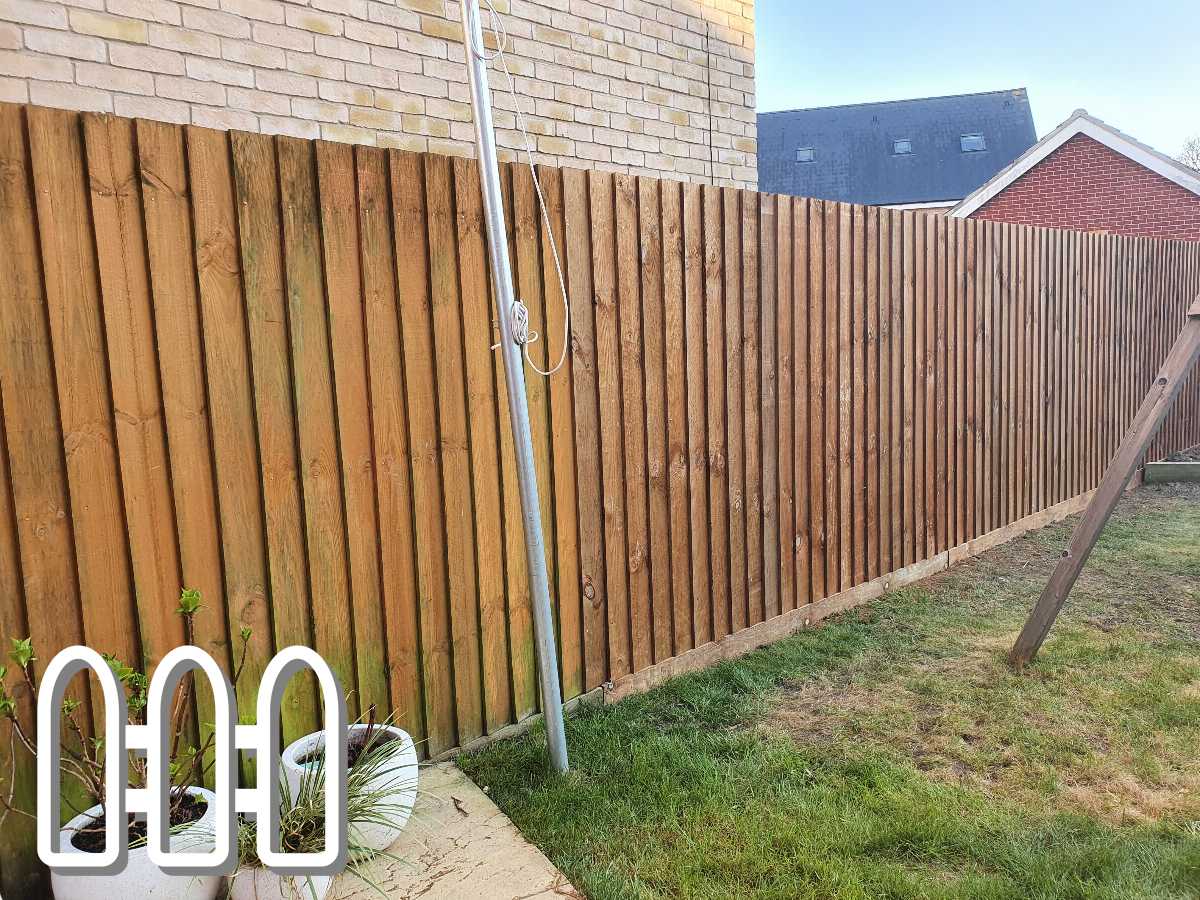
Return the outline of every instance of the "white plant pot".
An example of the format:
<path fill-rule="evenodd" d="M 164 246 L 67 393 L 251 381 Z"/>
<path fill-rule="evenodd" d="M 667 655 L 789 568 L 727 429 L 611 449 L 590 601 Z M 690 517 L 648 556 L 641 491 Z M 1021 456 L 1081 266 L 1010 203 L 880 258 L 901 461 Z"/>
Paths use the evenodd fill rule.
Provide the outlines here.
<path fill-rule="evenodd" d="M 332 882 L 331 876 L 325 875 L 302 876 L 280 875 L 266 868 L 257 867 L 239 871 L 232 879 L 229 894 L 229 900 L 323 900 Z"/>
<path fill-rule="evenodd" d="M 378 765 L 375 773 L 363 786 L 364 791 L 382 792 L 381 800 L 380 821 L 350 821 L 349 836 L 351 846 L 382 851 L 395 842 L 407 821 L 416 799 L 418 768 L 416 749 L 409 735 L 401 729 L 391 726 L 374 725 L 373 729 L 385 731 L 398 739 L 386 745 L 390 752 Z M 281 755 L 281 767 L 292 799 L 298 796 L 302 777 L 309 766 L 298 761 L 324 748 L 324 732 L 315 732 L 297 740 L 288 746 Z M 349 735 L 368 730 L 366 723 L 349 726 Z"/>
<path fill-rule="evenodd" d="M 69 875 L 51 871 L 51 883 L 55 900 L 95 900 L 109 897 L 130 900 L 141 897 L 150 900 L 212 900 L 217 896 L 222 880 L 219 875 L 203 876 L 165 874 L 150 861 L 146 846 L 129 849 L 127 865 L 121 873 L 110 875 Z M 211 791 L 191 786 L 187 791 L 189 795 L 203 797 L 209 805 L 201 819 L 175 831 L 169 836 L 168 845 L 172 852 L 204 852 L 213 849 L 215 798 Z M 104 810 L 98 805 L 72 819 L 60 832 L 60 851 L 84 854 L 70 841 L 76 832 L 97 818 Z"/>

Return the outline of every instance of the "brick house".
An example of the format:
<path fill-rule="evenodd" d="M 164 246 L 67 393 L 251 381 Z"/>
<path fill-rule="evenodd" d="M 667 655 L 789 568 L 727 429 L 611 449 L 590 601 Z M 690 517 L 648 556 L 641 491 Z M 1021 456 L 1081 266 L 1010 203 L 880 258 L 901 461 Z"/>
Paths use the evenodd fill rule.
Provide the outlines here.
<path fill-rule="evenodd" d="M 474 153 L 459 4 L 454 0 L 0 0 L 0 100 L 219 127 L 463 155 Z M 751 187 L 757 186 L 753 0 L 493 0 L 509 36 L 507 57 L 540 161 Z M 523 145 L 503 76 L 493 79 L 499 144 L 510 151 Z"/>
<path fill-rule="evenodd" d="M 1126 235 L 1200 241 L 1200 173 L 1156 151 L 1079 109 L 1072 116 L 1010 165 L 952 209 L 949 215 Z"/>

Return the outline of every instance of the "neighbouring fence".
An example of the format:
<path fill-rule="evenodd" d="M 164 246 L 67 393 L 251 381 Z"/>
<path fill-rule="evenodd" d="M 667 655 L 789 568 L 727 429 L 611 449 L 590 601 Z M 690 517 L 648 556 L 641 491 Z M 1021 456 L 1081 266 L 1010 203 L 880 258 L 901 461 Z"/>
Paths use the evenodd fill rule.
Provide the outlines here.
<path fill-rule="evenodd" d="M 354 690 L 349 709 L 389 708 L 432 755 L 533 715 L 538 695 L 517 486 L 493 316 L 477 170 L 470 160 L 7 105 L 0 108 L 0 638 L 32 634 L 42 662 L 76 641 L 151 666 L 183 637 L 174 610 L 181 585 L 200 589 L 207 603 L 198 640 L 228 666 L 231 634 L 253 628 L 242 703 L 249 710 L 261 669 L 275 650 L 295 642 L 316 647 Z M 555 378 L 529 377 L 529 397 L 566 696 L 576 695 L 757 623 L 925 559 L 1093 488 L 1200 288 L 1200 244 L 1130 239 L 962 220 L 570 169 L 540 171 L 571 300 L 573 355 Z M 564 328 L 558 287 L 528 168 L 506 166 L 503 175 L 517 288 L 543 338 L 531 351 L 544 367 Z M 1200 442 L 1200 392 L 1194 375 L 1153 455 Z M 315 696 L 297 686 L 283 711 L 287 737 L 316 726 Z M 10 819 L 3 847 L 11 862 L 26 843 Z"/>

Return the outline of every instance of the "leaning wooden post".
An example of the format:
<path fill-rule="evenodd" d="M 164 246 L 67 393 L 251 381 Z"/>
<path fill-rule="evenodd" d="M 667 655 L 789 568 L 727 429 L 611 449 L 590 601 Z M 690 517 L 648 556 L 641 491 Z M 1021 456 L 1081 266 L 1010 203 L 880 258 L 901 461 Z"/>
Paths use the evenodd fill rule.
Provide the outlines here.
<path fill-rule="evenodd" d="M 1056 619 L 1106 523 L 1179 393 L 1190 371 L 1200 356 L 1200 296 L 1188 310 L 1184 326 L 1092 498 L 1036 605 L 1030 614 L 1010 653 L 1010 663 L 1019 670 L 1033 659 Z"/>

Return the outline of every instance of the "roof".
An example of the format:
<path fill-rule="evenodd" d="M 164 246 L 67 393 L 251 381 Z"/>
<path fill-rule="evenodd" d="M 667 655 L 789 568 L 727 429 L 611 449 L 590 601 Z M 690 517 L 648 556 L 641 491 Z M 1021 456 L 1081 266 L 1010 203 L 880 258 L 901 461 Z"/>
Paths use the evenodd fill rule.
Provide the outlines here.
<path fill-rule="evenodd" d="M 1005 168 L 962 200 L 948 215 L 959 217 L 969 216 L 1072 138 L 1081 134 L 1093 139 L 1150 170 L 1200 196 L 1200 173 L 1138 141 L 1081 109 L 1077 109 L 1070 117 Z"/>
<path fill-rule="evenodd" d="M 994 92 L 764 113 L 757 115 L 759 190 L 872 205 L 943 202 L 956 203 L 1036 143 L 1036 134 L 1025 88 Z M 987 149 L 964 153 L 959 140 L 967 134 L 983 134 Z M 895 155 L 893 141 L 912 141 L 912 154 Z M 813 148 L 813 162 L 798 162 L 797 149 Z"/>

